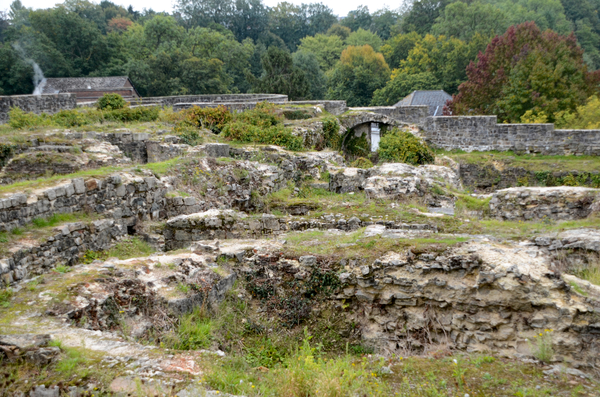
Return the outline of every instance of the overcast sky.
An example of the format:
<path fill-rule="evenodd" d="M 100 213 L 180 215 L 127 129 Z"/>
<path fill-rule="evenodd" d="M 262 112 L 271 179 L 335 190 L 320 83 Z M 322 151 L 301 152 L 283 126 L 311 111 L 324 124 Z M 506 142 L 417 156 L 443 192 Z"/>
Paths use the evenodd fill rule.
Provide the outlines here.
<path fill-rule="evenodd" d="M 346 16 L 349 11 L 356 9 L 360 5 L 367 4 L 371 12 L 378 10 L 387 6 L 392 9 L 398 9 L 402 3 L 401 0 L 322 0 L 320 1 L 332 9 L 337 16 Z M 126 7 L 132 5 L 134 9 L 139 10 L 146 8 L 151 8 L 157 11 L 164 11 L 171 12 L 174 0 L 112 0 L 112 2 Z M 64 2 L 61 0 L 21 0 L 26 7 L 39 8 L 46 8 L 53 7 L 55 4 Z M 0 10 L 7 10 L 12 0 L 0 0 Z M 320 0 L 286 0 L 289 2 L 297 4 L 316 2 Z M 276 5 L 281 1 L 277 0 L 263 0 L 264 4 L 271 7 Z M 97 3 L 100 0 L 92 0 Z"/>

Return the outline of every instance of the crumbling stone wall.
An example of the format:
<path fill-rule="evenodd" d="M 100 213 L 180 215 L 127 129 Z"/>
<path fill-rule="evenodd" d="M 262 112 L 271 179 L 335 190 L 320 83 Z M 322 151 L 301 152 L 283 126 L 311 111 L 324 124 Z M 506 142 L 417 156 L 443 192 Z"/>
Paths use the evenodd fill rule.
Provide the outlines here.
<path fill-rule="evenodd" d="M 422 134 L 426 140 L 435 146 L 449 150 L 454 149 L 460 149 L 470 151 L 488 151 L 492 150 L 505 151 L 509 150 L 538 153 L 549 155 L 600 155 L 600 130 L 555 130 L 553 124 L 498 124 L 496 116 L 443 116 L 441 117 L 430 117 L 426 119 Z"/>
<path fill-rule="evenodd" d="M 57 228 L 55 234 L 39 245 L 29 248 L 22 249 L 0 261 L 0 281 L 8 285 L 14 282 L 19 281 L 31 275 L 42 274 L 59 263 L 73 264 L 81 254 L 88 250 L 98 251 L 109 248 L 116 238 L 127 235 L 127 225 L 124 219 L 118 220 L 106 219 L 85 224 L 81 222 L 67 224 Z"/>
<path fill-rule="evenodd" d="M 32 112 L 38 114 L 44 113 L 53 114 L 63 110 L 72 109 L 77 106 L 76 95 L 72 94 L 46 94 L 42 95 L 26 95 L 4 96 L 0 96 L 0 124 L 8 123 L 10 107 L 16 107 L 21 109 L 26 112 Z"/>
<path fill-rule="evenodd" d="M 0 200 L 0 230 L 9 230 L 28 224 L 36 217 L 48 217 L 56 213 L 68 213 L 90 211 L 102 214 L 109 214 L 115 219 L 124 219 L 126 224 L 130 226 L 135 225 L 138 220 L 157 219 L 164 217 L 164 204 L 166 189 L 163 184 L 154 177 L 138 177 L 126 173 L 109 176 L 105 179 L 89 179 L 77 178 L 39 193 L 34 193 L 28 196 L 22 192 Z"/>

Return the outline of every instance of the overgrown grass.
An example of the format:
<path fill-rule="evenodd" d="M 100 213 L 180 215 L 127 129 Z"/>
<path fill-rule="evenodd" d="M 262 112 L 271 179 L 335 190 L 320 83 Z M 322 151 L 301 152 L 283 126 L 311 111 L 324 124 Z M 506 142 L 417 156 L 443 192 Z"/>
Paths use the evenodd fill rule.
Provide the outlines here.
<path fill-rule="evenodd" d="M 0 307 L 7 307 L 10 305 L 10 301 L 14 294 L 13 290 L 10 288 L 2 288 L 4 289 L 0 289 Z"/>
<path fill-rule="evenodd" d="M 176 169 L 181 158 L 177 157 L 166 161 L 153 163 L 147 163 L 141 167 L 151 171 L 159 178 L 168 174 L 172 169 Z"/>
<path fill-rule="evenodd" d="M 213 321 L 205 314 L 202 308 L 196 307 L 192 313 L 183 316 L 179 319 L 179 323 L 176 330 L 162 337 L 161 346 L 174 349 L 183 350 L 196 350 L 209 348 L 212 340 L 212 334 L 215 326 Z"/>
<path fill-rule="evenodd" d="M 58 213 L 54 214 L 47 218 L 35 218 L 31 221 L 33 225 L 38 228 L 49 227 L 53 227 L 59 224 L 69 222 L 73 222 L 83 220 L 86 215 L 78 213 Z"/>
<path fill-rule="evenodd" d="M 284 396 L 342 396 L 365 395 L 384 395 L 390 393 L 390 389 L 377 373 L 377 367 L 382 365 L 378 362 L 374 364 L 369 362 L 366 358 L 362 360 L 348 354 L 339 357 L 329 358 L 323 352 L 320 345 L 311 343 L 312 336 L 305 329 L 305 335 L 300 345 L 295 348 L 293 352 L 276 364 L 269 370 L 262 372 L 252 368 L 247 361 L 236 358 L 229 359 L 220 365 L 213 365 L 207 376 L 207 382 L 214 388 L 230 393 L 257 396 L 261 395 Z"/>
<path fill-rule="evenodd" d="M 150 255 L 156 251 L 151 245 L 137 237 L 130 237 L 123 240 L 118 243 L 112 248 L 104 252 L 107 258 L 114 257 L 122 260 L 137 257 L 141 257 Z"/>

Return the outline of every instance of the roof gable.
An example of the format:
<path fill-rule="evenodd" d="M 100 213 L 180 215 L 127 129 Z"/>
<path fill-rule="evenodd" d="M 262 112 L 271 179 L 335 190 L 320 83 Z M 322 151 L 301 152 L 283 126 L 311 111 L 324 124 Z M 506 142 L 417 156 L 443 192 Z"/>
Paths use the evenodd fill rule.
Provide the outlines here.
<path fill-rule="evenodd" d="M 439 116 L 442 114 L 442 110 L 448 100 L 453 99 L 449 94 L 442 90 L 429 91 L 427 90 L 418 90 L 413 92 L 403 99 L 394 105 L 395 107 L 406 106 L 419 106 L 425 105 L 429 107 L 429 116 Z"/>

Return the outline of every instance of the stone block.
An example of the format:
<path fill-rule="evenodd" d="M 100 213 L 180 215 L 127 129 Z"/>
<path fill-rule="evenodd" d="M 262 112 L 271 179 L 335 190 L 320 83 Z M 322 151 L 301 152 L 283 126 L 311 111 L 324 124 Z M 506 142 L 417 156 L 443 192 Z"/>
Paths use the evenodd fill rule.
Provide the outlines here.
<path fill-rule="evenodd" d="M 85 181 L 85 189 L 88 191 L 92 191 L 98 189 L 98 180 L 94 179 L 89 179 Z"/>
<path fill-rule="evenodd" d="M 230 147 L 228 144 L 218 143 L 208 143 L 203 146 L 204 151 L 208 157 L 230 157 Z"/>
<path fill-rule="evenodd" d="M 86 189 L 86 186 L 83 178 L 75 178 L 77 179 L 73 179 L 72 182 L 76 194 L 81 194 L 85 193 Z"/>
<path fill-rule="evenodd" d="M 74 184 L 70 184 L 65 186 L 65 193 L 66 197 L 71 197 L 74 193 L 75 195 L 75 189 L 73 185 Z"/>

